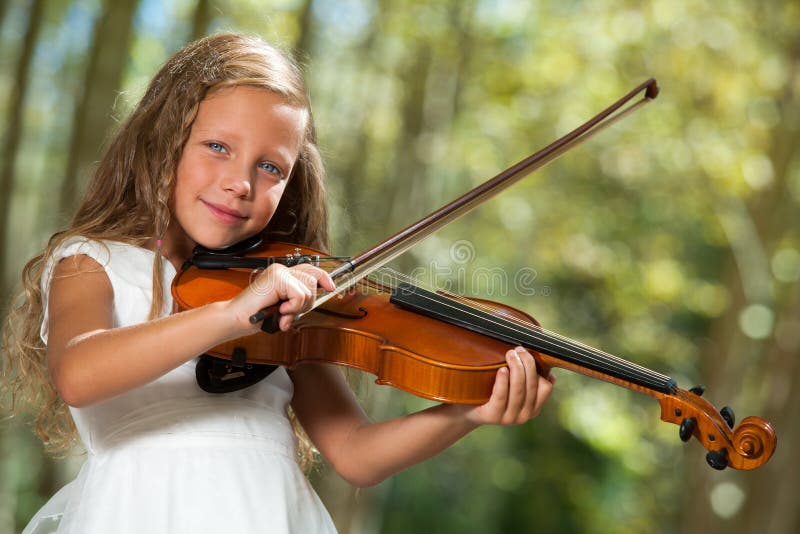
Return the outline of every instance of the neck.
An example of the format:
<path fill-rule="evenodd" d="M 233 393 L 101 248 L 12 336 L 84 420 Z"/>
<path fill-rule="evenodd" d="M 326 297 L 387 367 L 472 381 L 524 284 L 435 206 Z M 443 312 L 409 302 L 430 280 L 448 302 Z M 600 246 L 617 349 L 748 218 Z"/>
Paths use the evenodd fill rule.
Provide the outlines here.
<path fill-rule="evenodd" d="M 394 304 L 409 310 L 515 345 L 519 345 L 570 363 L 575 366 L 628 382 L 649 390 L 664 393 L 673 393 L 676 386 L 671 378 L 623 359 L 543 329 L 537 325 L 496 314 L 492 308 L 481 309 L 479 303 L 451 298 L 405 283 L 400 283 L 389 300 Z"/>

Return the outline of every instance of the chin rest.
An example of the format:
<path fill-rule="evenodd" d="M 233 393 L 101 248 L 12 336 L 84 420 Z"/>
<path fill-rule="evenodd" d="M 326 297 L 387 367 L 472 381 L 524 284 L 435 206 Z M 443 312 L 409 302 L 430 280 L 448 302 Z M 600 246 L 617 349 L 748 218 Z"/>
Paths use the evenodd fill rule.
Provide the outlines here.
<path fill-rule="evenodd" d="M 225 393 L 239 390 L 250 386 L 265 378 L 276 369 L 277 365 L 252 364 L 241 361 L 221 359 L 205 354 L 200 357 L 196 366 L 196 380 L 201 389 L 210 393 Z"/>

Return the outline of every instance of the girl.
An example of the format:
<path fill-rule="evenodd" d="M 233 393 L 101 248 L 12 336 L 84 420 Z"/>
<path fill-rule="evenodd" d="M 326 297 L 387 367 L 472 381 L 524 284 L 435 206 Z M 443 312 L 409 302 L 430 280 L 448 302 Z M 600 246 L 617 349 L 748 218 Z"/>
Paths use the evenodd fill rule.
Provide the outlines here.
<path fill-rule="evenodd" d="M 280 328 L 289 329 L 294 315 L 312 306 L 317 286 L 333 291 L 331 277 L 313 266 L 269 267 L 248 288 L 232 300 L 174 314 L 169 288 L 172 277 L 196 245 L 218 250 L 260 234 L 325 249 L 327 234 L 323 168 L 315 142 L 312 115 L 301 73 L 287 57 L 257 38 L 219 34 L 187 45 L 162 67 L 104 155 L 70 227 L 52 237 L 43 253 L 29 262 L 22 273 L 26 299 L 10 314 L 5 336 L 7 368 L 13 375 L 12 392 L 39 400 L 37 431 L 47 446 L 64 451 L 78 435 L 89 454 L 76 479 L 57 493 L 36 515 L 24 532 L 136 533 L 145 532 L 333 532 L 333 523 L 296 463 L 296 439 L 287 412 L 289 404 L 310 439 L 341 476 L 356 486 L 369 486 L 438 453 L 481 424 L 519 424 L 537 415 L 552 390 L 552 378 L 539 376 L 532 356 L 521 348 L 506 355 L 508 366 L 499 371 L 490 401 L 482 406 L 441 405 L 390 421 L 372 424 L 360 409 L 339 370 L 330 366 L 302 365 L 293 370 L 279 369 L 254 386 L 222 395 L 210 395 L 196 386 L 195 358 L 217 344 L 258 331 L 247 319 L 255 312 L 280 301 Z"/>

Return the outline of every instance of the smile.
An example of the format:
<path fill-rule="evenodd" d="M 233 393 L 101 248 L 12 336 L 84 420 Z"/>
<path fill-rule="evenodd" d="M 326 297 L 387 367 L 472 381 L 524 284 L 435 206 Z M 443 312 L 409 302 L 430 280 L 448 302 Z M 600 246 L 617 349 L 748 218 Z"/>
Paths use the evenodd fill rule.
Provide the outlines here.
<path fill-rule="evenodd" d="M 248 218 L 235 211 L 220 205 L 212 204 L 201 199 L 203 203 L 214 216 L 220 220 L 227 223 L 234 223 L 243 221 Z"/>

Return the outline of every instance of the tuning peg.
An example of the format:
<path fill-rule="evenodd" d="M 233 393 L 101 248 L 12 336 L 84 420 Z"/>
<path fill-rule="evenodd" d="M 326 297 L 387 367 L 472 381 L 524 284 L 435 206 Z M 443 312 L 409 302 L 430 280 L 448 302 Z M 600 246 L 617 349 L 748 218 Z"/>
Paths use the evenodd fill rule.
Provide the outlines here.
<path fill-rule="evenodd" d="M 705 386 L 695 386 L 688 390 L 692 393 L 698 396 L 702 396 L 705 390 Z"/>
<path fill-rule="evenodd" d="M 691 437 L 696 427 L 697 421 L 693 416 L 692 418 L 686 418 L 681 422 L 679 430 L 679 434 L 680 438 L 683 442 L 687 442 Z"/>
<path fill-rule="evenodd" d="M 713 468 L 717 470 L 722 470 L 726 468 L 728 464 L 727 452 L 726 449 L 721 449 L 714 451 L 709 451 L 706 456 L 707 463 Z"/>
<path fill-rule="evenodd" d="M 735 421 L 735 415 L 733 409 L 727 406 L 725 406 L 720 410 L 720 414 L 725 421 L 731 429 L 734 427 Z"/>

